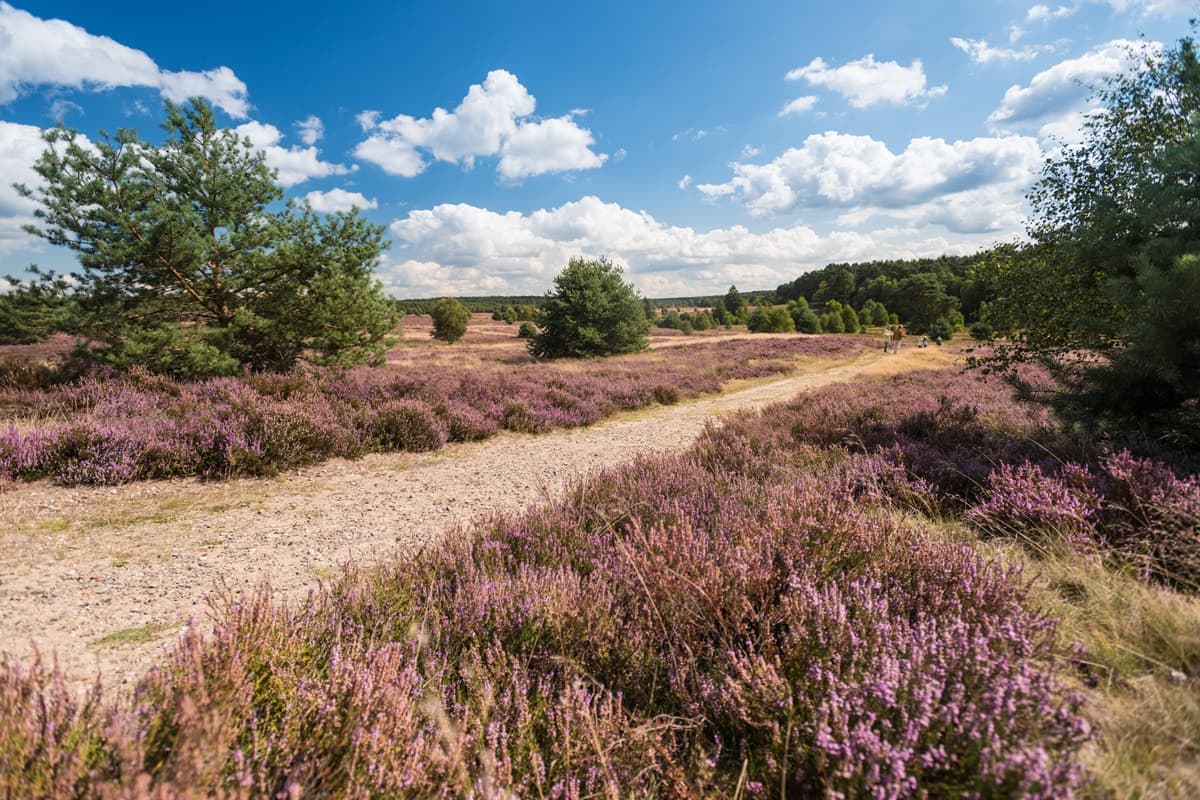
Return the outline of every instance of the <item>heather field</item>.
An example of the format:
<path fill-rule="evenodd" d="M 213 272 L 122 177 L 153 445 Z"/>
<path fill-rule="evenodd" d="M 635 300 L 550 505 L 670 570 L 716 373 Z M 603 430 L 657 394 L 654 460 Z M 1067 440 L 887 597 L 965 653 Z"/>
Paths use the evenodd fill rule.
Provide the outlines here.
<path fill-rule="evenodd" d="M 436 450 L 447 443 L 484 439 L 501 430 L 537 432 L 592 424 L 617 412 L 671 403 L 720 390 L 727 382 L 787 374 L 803 360 L 843 358 L 866 352 L 875 344 L 868 337 L 696 337 L 679 347 L 664 347 L 639 355 L 586 362 L 534 362 L 510 326 L 477 317 L 463 345 L 449 346 L 428 340 L 428 317 L 410 318 L 405 344 L 389 353 L 387 367 L 336 371 L 308 369 L 285 375 L 257 374 L 241 378 L 180 382 L 146 373 L 91 369 L 77 375 L 51 372 L 14 347 L 0 366 L 0 483 L 50 478 L 61 484 L 118 484 L 136 480 L 197 476 L 212 479 L 243 475 L 266 475 L 335 457 L 353 458 L 372 452 Z"/>
<path fill-rule="evenodd" d="M 540 4 L 531 15 L 497 3 L 311 4 L 282 16 L 269 4 L 189 4 L 165 13 L 123 13 L 122 3 L 0 3 L 0 219 L 0 782 L 0 799 L 93 800 L 1194 800 L 1200 797 L 1200 27 L 1178 0 L 942 4 L 938 9 L 785 3 Z"/>
<path fill-rule="evenodd" d="M 214 631 L 197 624 L 131 692 L 100 686 L 81 698 L 46 664 L 0 672 L 0 784 L 8 795 L 99 797 L 1019 797 L 1190 797 L 1200 790 L 1200 605 L 1196 593 L 1200 478 L 1139 454 L 1105 450 L 1058 429 L 1041 412 L 1013 401 L 1007 386 L 950 369 L 837 385 L 713 426 L 683 455 L 646 458 L 587 477 L 553 502 L 482 520 L 379 567 L 348 567 L 302 604 L 228 593 L 214 600 Z"/>

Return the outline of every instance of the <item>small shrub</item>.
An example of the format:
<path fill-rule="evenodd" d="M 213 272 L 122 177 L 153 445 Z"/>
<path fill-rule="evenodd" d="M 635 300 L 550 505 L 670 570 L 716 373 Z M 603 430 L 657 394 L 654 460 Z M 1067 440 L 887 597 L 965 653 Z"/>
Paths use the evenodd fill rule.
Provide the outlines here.
<path fill-rule="evenodd" d="M 997 535 L 1040 538 L 1047 533 L 1060 535 L 1077 546 L 1090 547 L 1095 545 L 1095 523 L 1100 507 L 1100 499 L 1091 488 L 1092 481 L 1087 472 L 1078 466 L 1068 465 L 1061 476 L 1047 475 L 1039 466 L 1027 463 L 1020 465 L 1003 464 L 988 476 L 986 500 L 970 509 L 965 516 L 987 533 Z"/>
<path fill-rule="evenodd" d="M 499 430 L 498 421 L 479 410 L 461 402 L 451 400 L 440 404 L 436 410 L 444 425 L 449 441 L 456 442 L 478 441 L 489 438 Z"/>
<path fill-rule="evenodd" d="M 795 332 L 795 324 L 792 317 L 787 308 L 782 306 L 770 307 L 759 306 L 750 314 L 747 324 L 750 331 L 756 333 Z"/>
<path fill-rule="evenodd" d="M 1166 465 L 1135 457 L 1126 450 L 1102 459 L 1096 483 L 1105 500 L 1100 527 L 1107 544 L 1121 556 L 1139 566 L 1144 577 L 1159 580 L 1185 591 L 1200 592 L 1200 478 L 1180 479 Z"/>
<path fill-rule="evenodd" d="M 840 313 L 832 312 L 826 312 L 820 316 L 820 323 L 821 331 L 825 333 L 846 333 L 844 321 Z"/>
<path fill-rule="evenodd" d="M 537 329 L 535 325 L 530 322 L 522 322 L 518 331 L 518 338 L 531 339 L 537 335 Z"/>
<path fill-rule="evenodd" d="M 536 433 L 542 430 L 542 425 L 525 402 L 511 400 L 504 403 L 503 418 L 503 427 L 514 432 Z"/>
<path fill-rule="evenodd" d="M 113 753 L 106 751 L 110 722 L 99 696 L 99 687 L 91 687 L 84 694 L 71 686 L 58 670 L 49 666 L 38 653 L 31 665 L 21 666 L 6 656 L 0 663 L 0 696 L 4 709 L 0 719 L 0 794 L 4 797 L 85 797 L 84 791 L 95 774 L 105 769 L 105 759 Z"/>
<path fill-rule="evenodd" d="M 863 326 L 857 313 L 851 305 L 844 305 L 840 311 L 843 321 L 843 326 L 846 333 L 858 333 Z"/>
<path fill-rule="evenodd" d="M 788 311 L 792 317 L 795 330 L 800 333 L 815 334 L 820 332 L 820 320 L 804 298 L 800 298 L 788 305 Z"/>
<path fill-rule="evenodd" d="M 45 476 L 52 463 L 52 439 L 44 433 L 36 430 L 23 432 L 13 424 L 0 437 L 0 482 L 20 480 L 34 480 Z"/>
<path fill-rule="evenodd" d="M 939 339 L 943 341 L 948 341 L 953 337 L 955 330 L 954 324 L 948 319 L 944 317 L 939 317 L 929 324 L 927 332 L 931 339 Z"/>
<path fill-rule="evenodd" d="M 970 326 L 969 332 L 973 339 L 980 341 L 989 341 L 993 339 L 995 333 L 993 327 L 990 323 L 983 321 L 978 321 Z"/>
<path fill-rule="evenodd" d="M 126 431 L 113 428 L 97 428 L 88 423 L 76 423 L 57 430 L 48 446 L 50 452 L 46 460 L 53 468 L 55 481 L 65 485 L 111 485 L 129 482 L 137 476 L 137 444 Z"/>
<path fill-rule="evenodd" d="M 278 469 L 291 468 L 314 463 L 333 457 L 355 458 L 365 452 L 368 447 L 360 431 L 348 426 L 335 410 L 328 406 L 289 404 L 278 404 L 265 410 L 262 420 L 267 457 Z"/>
<path fill-rule="evenodd" d="M 432 337 L 448 343 L 453 343 L 459 341 L 465 333 L 471 316 L 470 310 L 455 298 L 442 298 L 436 302 L 430 312 L 433 322 Z"/>
<path fill-rule="evenodd" d="M 405 399 L 387 402 L 372 410 L 369 423 L 372 437 L 379 448 L 388 451 L 399 451 L 418 452 L 435 450 L 443 446 L 447 440 L 447 433 L 441 421 L 429 406 L 421 401 Z"/>
<path fill-rule="evenodd" d="M 658 385 L 653 390 L 654 401 L 662 405 L 670 405 L 678 403 L 680 399 L 678 391 L 672 387 L 664 385 Z"/>
<path fill-rule="evenodd" d="M 264 429 L 259 415 L 220 405 L 216 405 L 191 419 L 180 430 L 179 441 L 184 453 L 194 456 L 196 474 L 202 478 L 219 479 L 237 475 L 266 476 L 275 474 L 279 468 L 269 460 Z"/>

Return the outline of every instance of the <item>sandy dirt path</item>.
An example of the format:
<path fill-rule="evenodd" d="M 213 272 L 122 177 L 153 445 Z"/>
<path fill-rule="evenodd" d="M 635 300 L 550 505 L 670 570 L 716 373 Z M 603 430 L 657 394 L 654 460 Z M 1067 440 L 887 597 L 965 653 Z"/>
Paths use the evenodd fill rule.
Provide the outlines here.
<path fill-rule="evenodd" d="M 620 415 L 590 427 L 532 435 L 505 433 L 483 442 L 449 446 L 435 453 L 372 455 L 356 461 L 336 460 L 271 479 L 240 479 L 216 483 L 182 480 L 138 483 L 119 487 L 65 488 L 42 482 L 0 493 L 0 649 L 26 659 L 35 645 L 44 653 L 54 652 L 71 679 L 81 684 L 102 673 L 107 685 L 131 683 L 191 618 L 206 614 L 205 598 L 221 579 L 232 589 L 250 589 L 267 580 L 281 596 L 300 597 L 345 562 L 373 563 L 401 548 L 413 548 L 442 534 L 450 525 L 498 510 L 517 510 L 547 497 L 589 471 L 622 463 L 640 454 L 684 450 L 711 419 L 729 411 L 763 406 L 828 383 L 946 364 L 954 357 L 941 349 L 909 350 L 893 356 L 876 351 L 842 365 L 811 366 L 794 375 L 739 387 L 682 404 Z"/>

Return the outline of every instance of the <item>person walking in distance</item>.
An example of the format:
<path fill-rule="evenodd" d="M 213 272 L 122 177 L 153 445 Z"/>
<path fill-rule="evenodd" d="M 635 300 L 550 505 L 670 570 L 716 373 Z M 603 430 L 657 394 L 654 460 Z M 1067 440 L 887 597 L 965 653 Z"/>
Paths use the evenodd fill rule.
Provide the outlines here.
<path fill-rule="evenodd" d="M 904 336 L 904 330 L 902 325 L 897 325 L 893 328 L 892 335 L 892 352 L 894 353 L 898 352 L 900 344 Z"/>
<path fill-rule="evenodd" d="M 890 326 L 885 326 L 883 329 L 883 349 L 886 354 L 889 350 L 889 346 L 892 338 L 892 330 Z"/>

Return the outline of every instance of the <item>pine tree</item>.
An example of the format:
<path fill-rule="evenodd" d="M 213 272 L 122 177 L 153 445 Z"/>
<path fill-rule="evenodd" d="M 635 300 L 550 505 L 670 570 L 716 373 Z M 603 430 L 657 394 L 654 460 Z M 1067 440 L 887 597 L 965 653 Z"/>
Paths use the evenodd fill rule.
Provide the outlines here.
<path fill-rule="evenodd" d="M 165 140 L 157 147 L 125 128 L 112 137 L 102 132 L 91 148 L 78 143 L 78 133 L 61 126 L 44 134 L 49 146 L 35 166 L 45 185 L 35 191 L 20 185 L 17 191 L 41 204 L 30 232 L 76 252 L 81 269 L 76 275 L 80 333 L 93 345 L 88 351 L 96 358 L 123 367 L 140 363 L 156 371 L 185 375 L 234 373 L 246 366 L 258 370 L 287 370 L 300 359 L 322 364 L 352 364 L 380 359 L 397 316 L 372 273 L 384 245 L 383 228 L 369 223 L 355 211 L 324 216 L 290 203 L 278 211 L 270 207 L 284 195 L 262 154 L 231 130 L 219 128 L 211 106 L 199 98 L 186 105 L 166 104 Z"/>
<path fill-rule="evenodd" d="M 529 343 L 530 352 L 539 357 L 594 357 L 636 352 L 646 349 L 648 342 L 646 336 L 650 325 L 645 315 L 644 305 L 633 287 L 622 280 L 622 270 L 606 259 L 590 260 L 574 257 L 555 279 L 555 291 L 546 295 L 535 320 L 540 330 Z"/>
<path fill-rule="evenodd" d="M 432 337 L 448 343 L 458 342 L 466 332 L 471 315 L 471 311 L 456 298 L 442 298 L 435 303 L 431 310 L 431 314 L 433 325 Z"/>
<path fill-rule="evenodd" d="M 731 285 L 723 300 L 724 307 L 732 319 L 733 323 L 745 323 L 748 318 L 748 301 L 740 294 L 735 285 Z"/>

